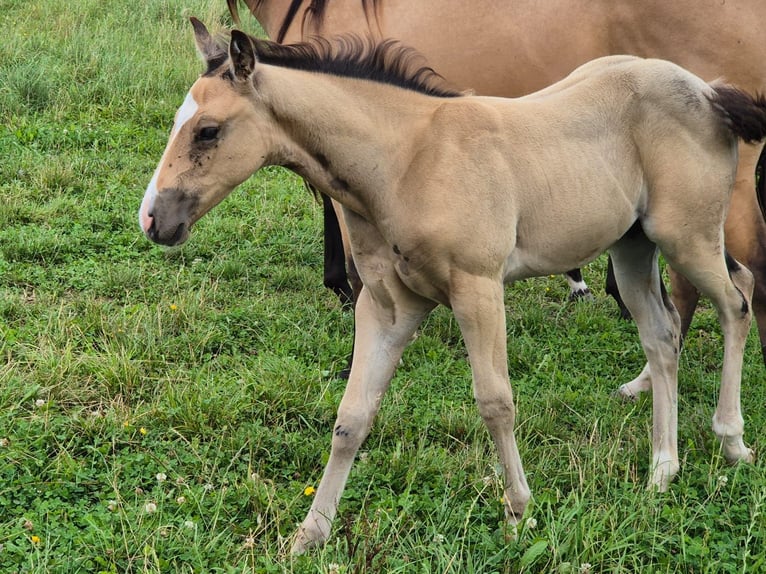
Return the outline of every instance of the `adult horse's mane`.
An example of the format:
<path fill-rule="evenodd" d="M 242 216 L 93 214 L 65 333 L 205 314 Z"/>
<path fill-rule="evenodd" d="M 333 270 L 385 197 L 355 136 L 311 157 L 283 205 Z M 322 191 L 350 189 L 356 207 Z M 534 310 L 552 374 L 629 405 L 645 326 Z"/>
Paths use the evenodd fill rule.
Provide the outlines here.
<path fill-rule="evenodd" d="M 367 80 L 391 85 L 437 97 L 459 97 L 464 93 L 449 87 L 443 77 L 425 64 L 422 55 L 413 48 L 403 45 L 399 41 L 390 39 L 377 42 L 354 35 L 342 35 L 329 40 L 319 37 L 312 38 L 310 42 L 285 45 L 249 36 L 254 46 L 259 61 L 265 64 L 288 68 Z M 216 67 L 223 63 L 226 55 L 222 51 L 222 58 L 210 62 L 211 67 Z"/>
<path fill-rule="evenodd" d="M 309 0 L 309 4 L 304 13 L 304 20 L 302 24 L 304 28 L 310 19 L 319 28 L 324 18 L 328 0 Z M 282 43 L 290 26 L 293 22 L 298 11 L 305 0 L 292 0 L 280 26 L 277 35 L 273 39 L 279 43 Z M 368 25 L 372 26 L 373 22 L 377 23 L 377 13 L 381 0 L 360 0 Z M 239 0 L 227 0 L 228 7 L 235 23 L 239 24 L 238 6 Z M 247 5 L 251 12 L 254 12 L 269 0 L 241 0 Z"/>

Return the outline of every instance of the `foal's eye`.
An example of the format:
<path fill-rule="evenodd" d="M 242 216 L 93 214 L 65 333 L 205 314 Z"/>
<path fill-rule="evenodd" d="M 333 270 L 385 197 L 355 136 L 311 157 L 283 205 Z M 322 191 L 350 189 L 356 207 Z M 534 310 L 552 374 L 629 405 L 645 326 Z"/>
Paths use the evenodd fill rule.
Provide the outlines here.
<path fill-rule="evenodd" d="M 218 137 L 219 131 L 219 127 L 204 127 L 199 130 L 196 140 L 201 141 L 210 141 L 214 140 Z"/>

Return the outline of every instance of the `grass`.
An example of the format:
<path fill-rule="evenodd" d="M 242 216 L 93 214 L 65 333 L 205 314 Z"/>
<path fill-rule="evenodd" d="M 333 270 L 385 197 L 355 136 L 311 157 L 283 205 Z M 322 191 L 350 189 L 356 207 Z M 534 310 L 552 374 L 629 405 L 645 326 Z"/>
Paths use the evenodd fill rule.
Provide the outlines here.
<path fill-rule="evenodd" d="M 225 3 L 196 0 L 100 1 L 5 0 L 0 19 L 0 267 L 0 572 L 296 572 L 300 573 L 759 572 L 766 568 L 766 469 L 760 457 L 754 465 L 726 466 L 709 426 L 718 391 L 721 337 L 709 306 L 699 312 L 682 357 L 679 432 L 683 471 L 666 495 L 645 491 L 650 457 L 651 400 L 622 405 L 609 394 L 641 369 L 642 356 L 633 324 L 618 321 L 614 305 L 601 294 L 591 303 L 567 304 L 564 280 L 547 278 L 518 284 L 507 290 L 509 364 L 519 411 L 517 435 L 534 499 L 516 540 L 503 522 L 497 458 L 473 403 L 464 348 L 454 319 L 445 308 L 434 312 L 406 353 L 375 426 L 353 470 L 330 544 L 296 560 L 286 555 L 289 537 L 305 514 L 329 450 L 331 427 L 344 384 L 330 376 L 344 366 L 352 320 L 321 285 L 321 210 L 296 177 L 281 169 L 265 169 L 204 218 L 184 248 L 167 250 L 152 245 L 138 232 L 136 212 L 144 189 L 163 150 L 174 113 L 200 69 L 187 19 L 192 13 L 217 26 L 228 25 Z M 765 422 L 766 386 L 755 332 L 748 341 L 743 390 L 748 443 L 760 453 Z M 593 286 L 603 280 L 603 258 L 585 271 Z"/>

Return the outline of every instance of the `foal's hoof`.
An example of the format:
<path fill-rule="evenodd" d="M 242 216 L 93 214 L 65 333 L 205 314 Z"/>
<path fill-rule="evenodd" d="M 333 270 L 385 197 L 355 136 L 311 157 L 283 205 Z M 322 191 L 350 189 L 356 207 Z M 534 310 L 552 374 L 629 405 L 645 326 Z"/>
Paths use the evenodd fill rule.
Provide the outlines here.
<path fill-rule="evenodd" d="M 323 545 L 329 535 L 323 533 L 320 527 L 312 528 L 308 528 L 302 525 L 296 533 L 294 537 L 291 549 L 291 555 L 296 556 L 301 555 L 313 548 Z"/>
<path fill-rule="evenodd" d="M 654 469 L 649 485 L 649 489 L 662 493 L 667 492 L 671 484 L 679 470 L 679 464 L 670 461 L 657 464 Z"/>
<path fill-rule="evenodd" d="M 746 463 L 753 463 L 755 459 L 754 451 L 746 446 L 740 437 L 724 437 L 722 440 L 722 450 L 725 458 L 729 464 L 736 464 L 741 462 Z"/>
<path fill-rule="evenodd" d="M 306 553 L 306 551 L 318 545 L 315 541 L 307 539 L 304 535 L 303 529 L 301 529 L 296 535 L 291 548 L 291 555 L 296 556 L 302 555 Z"/>
<path fill-rule="evenodd" d="M 620 400 L 624 402 L 629 402 L 633 403 L 638 400 L 639 396 L 633 392 L 627 384 L 624 384 L 612 392 L 611 396 Z"/>

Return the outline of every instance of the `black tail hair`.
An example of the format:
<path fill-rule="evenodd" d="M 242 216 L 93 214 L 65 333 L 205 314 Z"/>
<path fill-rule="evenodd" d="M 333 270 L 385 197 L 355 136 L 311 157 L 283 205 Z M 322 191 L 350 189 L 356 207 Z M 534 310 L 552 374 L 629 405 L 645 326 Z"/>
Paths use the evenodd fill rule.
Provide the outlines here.
<path fill-rule="evenodd" d="M 766 97 L 758 94 L 752 96 L 744 91 L 729 85 L 713 86 L 713 94 L 708 97 L 714 108 L 722 117 L 733 134 L 740 138 L 747 143 L 754 143 L 759 142 L 766 138 Z"/>

